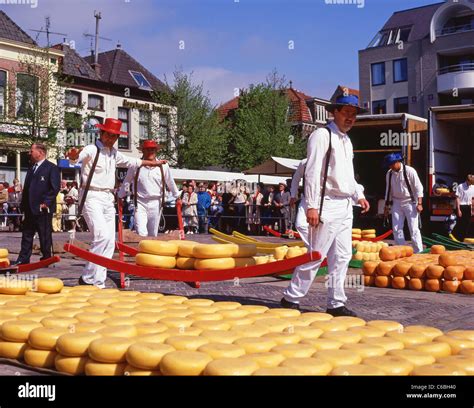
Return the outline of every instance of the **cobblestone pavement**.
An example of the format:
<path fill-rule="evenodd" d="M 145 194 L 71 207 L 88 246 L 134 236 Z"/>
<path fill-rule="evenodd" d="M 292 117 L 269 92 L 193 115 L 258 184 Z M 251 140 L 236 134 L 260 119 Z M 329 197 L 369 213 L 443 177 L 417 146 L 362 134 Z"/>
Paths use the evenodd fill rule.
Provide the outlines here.
<path fill-rule="evenodd" d="M 360 270 L 350 269 L 349 271 L 355 287 L 347 288 L 348 306 L 355 311 L 365 320 L 386 319 L 398 321 L 405 325 L 429 325 L 437 327 L 444 331 L 456 329 L 474 329 L 474 296 L 456 294 L 421 292 L 370 287 L 363 287 L 358 277 Z M 130 276 L 128 280 L 128 289 L 141 291 L 183 295 L 189 297 L 204 297 L 216 300 L 230 300 L 248 304 L 262 304 L 271 307 L 278 307 L 284 289 L 290 281 L 275 277 L 264 277 L 245 279 L 238 281 L 213 282 L 203 283 L 199 289 L 193 288 L 187 284 L 180 282 L 148 280 L 140 277 Z M 38 271 L 39 276 L 52 276 L 61 278 L 67 286 L 75 286 L 86 262 L 59 251 L 68 239 L 68 233 L 54 234 L 55 250 L 62 258 L 60 264 Z M 326 299 L 325 277 L 318 277 L 301 305 L 305 311 L 324 311 Z M 20 247 L 21 233 L 0 233 L 0 248 L 8 248 L 11 253 L 10 259 L 14 259 Z M 0 364 L 0 375 L 30 375 L 29 370 Z M 117 287 L 120 283 L 119 273 L 110 272 L 106 283 L 107 287 Z M 214 242 L 208 235 L 192 235 L 189 239 L 204 242 Z M 86 243 L 90 240 L 90 233 L 78 233 L 75 238 Z M 261 238 L 275 242 L 284 242 L 284 239 L 270 238 Z"/>

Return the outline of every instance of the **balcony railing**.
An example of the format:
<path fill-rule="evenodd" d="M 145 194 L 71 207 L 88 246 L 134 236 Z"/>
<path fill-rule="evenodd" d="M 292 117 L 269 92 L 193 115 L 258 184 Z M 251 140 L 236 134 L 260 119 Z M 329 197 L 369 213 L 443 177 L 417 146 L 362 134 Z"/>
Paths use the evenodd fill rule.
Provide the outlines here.
<path fill-rule="evenodd" d="M 439 36 L 452 34 L 461 32 L 472 31 L 474 30 L 474 20 L 473 22 L 454 26 L 449 27 L 445 27 L 441 29 L 436 31 L 436 35 Z"/>
<path fill-rule="evenodd" d="M 464 63 L 462 64 L 451 65 L 449 66 L 443 67 L 438 70 L 438 75 L 443 75 L 443 74 L 459 72 L 474 71 L 474 63 Z"/>

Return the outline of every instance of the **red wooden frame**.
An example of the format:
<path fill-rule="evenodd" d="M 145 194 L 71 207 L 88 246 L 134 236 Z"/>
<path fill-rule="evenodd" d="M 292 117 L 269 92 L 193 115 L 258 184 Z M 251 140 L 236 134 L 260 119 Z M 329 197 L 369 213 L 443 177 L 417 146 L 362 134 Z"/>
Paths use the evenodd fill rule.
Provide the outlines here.
<path fill-rule="evenodd" d="M 13 270 L 17 273 L 22 273 L 29 272 L 46 267 L 53 264 L 58 262 L 61 260 L 59 256 L 52 256 L 52 257 L 36 262 L 14 266 L 10 266 L 5 263 L 0 263 L 0 268 L 4 269 Z"/>

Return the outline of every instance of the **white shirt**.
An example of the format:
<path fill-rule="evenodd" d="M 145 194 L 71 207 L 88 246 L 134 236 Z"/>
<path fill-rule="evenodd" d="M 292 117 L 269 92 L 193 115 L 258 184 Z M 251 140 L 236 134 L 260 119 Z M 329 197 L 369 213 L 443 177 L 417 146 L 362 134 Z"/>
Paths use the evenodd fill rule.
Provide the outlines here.
<path fill-rule="evenodd" d="M 335 123 L 332 122 L 328 125 L 332 132 L 332 150 L 329 165 L 325 196 L 331 198 L 352 198 L 355 194 L 358 200 L 365 198 L 361 191 L 355 188 L 357 184 L 354 177 L 353 160 L 353 149 L 352 144 L 347 134 L 341 132 Z M 329 147 L 329 135 L 327 129 L 323 128 L 319 128 L 310 135 L 307 149 L 308 153 L 305 174 L 305 189 L 304 193 L 307 203 L 309 209 L 320 209 L 320 197 L 322 190 L 327 151 Z"/>
<path fill-rule="evenodd" d="M 142 160 L 134 158 L 124 155 L 115 148 L 108 148 L 104 146 L 100 140 L 98 140 L 97 145 L 100 149 L 99 157 L 91 183 L 90 187 L 97 189 L 108 189 L 112 190 L 115 188 L 116 174 L 116 166 L 123 166 L 129 168 L 133 166 L 139 167 L 142 163 Z M 78 160 L 81 165 L 81 179 L 82 187 L 86 185 L 89 174 L 97 152 L 97 147 L 94 145 L 87 145 L 80 153 Z"/>
<path fill-rule="evenodd" d="M 44 163 L 46 159 L 42 159 L 44 160 L 41 160 L 34 164 L 33 165 L 33 166 L 37 165 L 36 166 L 34 173 L 36 173 L 36 172 L 40 166 Z"/>
<path fill-rule="evenodd" d="M 307 159 L 305 157 L 299 164 L 293 176 L 290 190 L 291 198 L 297 198 L 300 183 L 304 176 L 306 163 L 307 163 Z"/>
<path fill-rule="evenodd" d="M 161 199 L 163 191 L 161 171 L 159 167 L 141 167 L 139 172 L 137 190 L 137 197 L 141 199 Z M 128 188 L 130 192 L 134 192 L 133 184 L 138 169 L 137 165 L 129 168 L 119 193 L 119 197 L 123 198 L 126 194 Z M 180 193 L 171 175 L 170 169 L 168 164 L 162 164 L 163 168 L 165 183 L 169 191 L 176 200 L 179 197 Z"/>
<path fill-rule="evenodd" d="M 352 205 L 360 207 L 361 206 L 358 202 L 359 198 L 357 197 L 365 195 L 364 194 L 364 188 L 361 184 L 357 184 L 356 187 L 356 193 L 352 198 Z"/>
<path fill-rule="evenodd" d="M 472 201 L 474 197 L 474 185 L 468 185 L 466 181 L 457 187 L 456 191 L 456 195 L 459 199 L 460 201 L 460 205 L 472 205 Z"/>
<path fill-rule="evenodd" d="M 414 198 L 416 200 L 423 197 L 423 186 L 415 169 L 410 166 L 402 164 L 402 166 L 398 172 L 389 170 L 386 175 L 386 192 L 385 196 L 387 197 L 388 192 L 389 176 L 392 171 L 391 192 L 391 197 L 388 197 L 389 202 L 391 199 L 402 200 L 409 200 L 411 199 L 407 184 L 405 181 L 403 166 L 405 166 L 407 175 Z"/>

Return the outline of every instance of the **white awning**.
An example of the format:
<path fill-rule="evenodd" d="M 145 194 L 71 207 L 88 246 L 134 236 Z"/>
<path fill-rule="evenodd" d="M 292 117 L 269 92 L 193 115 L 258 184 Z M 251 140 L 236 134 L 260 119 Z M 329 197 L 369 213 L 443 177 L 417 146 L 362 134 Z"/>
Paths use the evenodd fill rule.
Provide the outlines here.
<path fill-rule="evenodd" d="M 272 157 L 263 163 L 252 168 L 244 171 L 245 174 L 252 174 L 267 175 L 284 177 L 286 178 L 291 177 L 296 170 L 301 160 L 297 160 L 293 159 L 278 157 Z"/>

